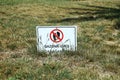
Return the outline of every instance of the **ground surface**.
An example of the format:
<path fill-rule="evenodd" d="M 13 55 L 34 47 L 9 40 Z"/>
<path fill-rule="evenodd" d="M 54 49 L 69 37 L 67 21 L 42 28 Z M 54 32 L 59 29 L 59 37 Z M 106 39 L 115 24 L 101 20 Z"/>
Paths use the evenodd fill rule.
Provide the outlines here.
<path fill-rule="evenodd" d="M 0 3 L 0 80 L 120 80 L 120 23 L 119 25 L 120 19 L 120 1 L 118 0 L 75 0 L 38 0 L 1 0 Z M 70 51 L 61 52 L 62 54 L 51 55 L 54 53 L 48 55 L 43 52 L 37 54 L 35 44 L 36 46 L 36 40 L 35 27 L 38 25 L 52 25 L 56 26 L 63 25 L 78 25 L 78 51 L 74 52 Z"/>

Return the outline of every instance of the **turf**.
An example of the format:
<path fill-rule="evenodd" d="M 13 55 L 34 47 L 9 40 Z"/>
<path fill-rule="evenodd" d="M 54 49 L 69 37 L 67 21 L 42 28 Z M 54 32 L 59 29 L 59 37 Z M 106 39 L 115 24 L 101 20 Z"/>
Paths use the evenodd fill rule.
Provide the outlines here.
<path fill-rule="evenodd" d="M 0 3 L 0 79 L 3 80 L 40 80 L 119 80 L 120 78 L 120 22 L 120 9 L 119 0 L 1 0 Z M 39 25 L 51 25 L 55 26 L 64 25 L 77 25 L 78 31 L 77 44 L 78 42 L 78 50 L 74 52 L 72 51 L 65 51 L 60 54 L 52 55 L 52 53 L 48 55 L 44 52 L 38 53 L 36 50 L 36 36 L 35 27 Z"/>

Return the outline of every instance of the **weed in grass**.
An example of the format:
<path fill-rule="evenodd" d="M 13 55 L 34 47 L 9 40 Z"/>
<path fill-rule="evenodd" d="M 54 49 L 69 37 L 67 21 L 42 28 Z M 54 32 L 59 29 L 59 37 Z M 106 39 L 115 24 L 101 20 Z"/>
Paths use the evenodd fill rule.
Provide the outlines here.
<path fill-rule="evenodd" d="M 78 55 L 80 53 L 77 51 L 61 51 L 65 54 L 63 55 L 71 56 Z"/>
<path fill-rule="evenodd" d="M 119 67 L 120 65 L 120 58 L 116 58 L 115 61 L 115 62 Z"/>
<path fill-rule="evenodd" d="M 32 55 L 31 54 L 34 56 L 39 56 L 46 57 L 48 55 L 47 52 L 43 51 L 39 51 L 37 50 L 37 46 L 34 44 L 30 44 L 28 47 L 28 51 L 27 49 L 28 53 L 28 54 Z"/>
<path fill-rule="evenodd" d="M 51 63 L 53 64 L 49 63 L 48 64 L 44 64 L 44 66 L 38 70 L 38 73 L 41 74 L 41 78 L 44 79 L 49 80 L 47 79 L 52 79 L 59 80 L 64 79 L 62 80 L 67 79 L 72 80 L 73 79 L 71 73 L 72 72 L 70 72 L 66 69 L 61 69 L 63 68 L 61 64 L 57 63 Z"/>
<path fill-rule="evenodd" d="M 106 71 L 109 71 L 115 73 L 119 73 L 120 70 L 119 69 L 118 65 L 117 65 L 113 63 L 107 63 L 103 66 L 106 66 L 104 67 Z M 114 65 L 113 66 L 113 64 L 114 64 Z"/>
<path fill-rule="evenodd" d="M 12 43 L 8 45 L 7 44 L 7 48 L 11 50 L 15 50 L 17 48 L 16 43 Z"/>
<path fill-rule="evenodd" d="M 100 77 L 99 76 L 98 74 L 93 72 L 91 68 L 91 70 L 81 70 L 83 69 L 79 70 L 79 71 L 77 75 L 78 77 L 79 75 L 78 80 L 96 80 Z"/>
<path fill-rule="evenodd" d="M 0 42 L 0 52 L 3 51 L 2 46 L 1 40 Z"/>
<path fill-rule="evenodd" d="M 17 79 L 13 77 L 9 77 L 8 80 L 15 80 Z"/>
<path fill-rule="evenodd" d="M 56 79 L 59 80 L 63 79 L 62 80 L 68 79 L 69 80 L 73 80 L 71 72 L 66 69 L 64 70 L 60 73 Z"/>
<path fill-rule="evenodd" d="M 120 31 L 117 35 L 118 40 L 120 37 Z"/>
<path fill-rule="evenodd" d="M 15 53 L 17 54 L 11 54 L 10 57 L 13 58 L 21 58 L 23 56 L 19 53 Z"/>
<path fill-rule="evenodd" d="M 96 32 L 100 33 L 101 32 L 104 30 L 105 26 L 99 26 L 96 28 Z"/>
<path fill-rule="evenodd" d="M 21 79 L 19 80 L 24 79 L 33 80 L 35 75 L 32 73 L 22 71 L 18 73 L 15 75 L 16 76 L 12 78 L 19 79 Z"/>
<path fill-rule="evenodd" d="M 120 18 L 119 18 L 116 20 L 115 21 L 114 25 L 115 29 L 120 30 Z"/>

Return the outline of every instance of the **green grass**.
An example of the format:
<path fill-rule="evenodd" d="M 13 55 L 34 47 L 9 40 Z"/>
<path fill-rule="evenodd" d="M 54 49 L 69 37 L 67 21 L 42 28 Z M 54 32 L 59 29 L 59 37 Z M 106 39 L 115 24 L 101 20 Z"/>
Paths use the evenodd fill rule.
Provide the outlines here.
<path fill-rule="evenodd" d="M 43 4 L 56 5 L 56 6 L 67 3 L 69 0 L 60 0 L 62 1 L 54 0 L 11 0 L 13 1 L 9 0 L 1 0 L 0 3 L 0 5 L 10 5 L 10 6 L 22 4 L 33 4 L 33 3 L 37 4 L 35 3 L 40 4 L 42 3 Z"/>
<path fill-rule="evenodd" d="M 37 80 L 119 80 L 120 78 L 120 31 L 119 27 L 120 15 L 120 5 L 119 7 L 120 0 L 81 0 L 77 1 L 71 0 L 1 0 L 0 3 L 0 80 Z M 74 52 L 75 51 L 65 51 L 60 54 L 56 54 L 52 53 L 48 54 L 45 52 L 37 52 L 36 47 L 36 32 L 35 30 L 37 25 L 51 25 L 55 26 L 64 25 L 78 25 L 78 33 L 77 37 L 78 41 L 78 50 Z"/>

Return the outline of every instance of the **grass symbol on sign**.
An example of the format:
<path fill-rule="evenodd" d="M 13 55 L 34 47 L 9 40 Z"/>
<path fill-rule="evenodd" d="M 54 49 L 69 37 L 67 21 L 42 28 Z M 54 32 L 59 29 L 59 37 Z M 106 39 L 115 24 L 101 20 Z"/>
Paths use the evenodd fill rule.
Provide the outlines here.
<path fill-rule="evenodd" d="M 64 36 L 63 32 L 62 31 L 58 29 L 55 29 L 51 31 L 50 34 L 50 39 L 55 43 L 61 42 Z"/>

